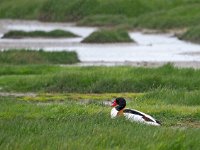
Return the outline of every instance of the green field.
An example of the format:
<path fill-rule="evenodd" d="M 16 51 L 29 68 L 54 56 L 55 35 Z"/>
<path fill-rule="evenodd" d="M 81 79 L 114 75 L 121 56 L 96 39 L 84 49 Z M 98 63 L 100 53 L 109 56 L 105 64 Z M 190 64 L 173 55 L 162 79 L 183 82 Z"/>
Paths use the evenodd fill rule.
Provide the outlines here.
<path fill-rule="evenodd" d="M 35 95 L 23 95 L 19 97 L 7 96 L 0 96 L 0 149 L 123 149 L 184 149 L 199 149 L 200 127 L 200 94 L 199 78 L 200 70 L 175 68 L 169 64 L 159 68 L 110 67 L 63 67 L 56 65 L 2 65 L 0 69 L 0 93 L 9 92 L 14 94 L 13 92 L 35 93 Z M 108 101 L 121 96 L 127 98 L 127 107 L 137 109 L 151 115 L 162 122 L 162 127 L 154 127 L 130 122 L 124 118 L 112 119 L 110 117 L 111 106 L 104 105 L 103 101 Z"/>
<path fill-rule="evenodd" d="M 198 150 L 200 146 L 200 69 L 184 68 L 176 68 L 171 63 L 157 68 L 151 68 L 124 66 L 110 67 L 87 67 L 71 66 L 67 64 L 79 63 L 78 55 L 74 52 L 59 51 L 53 52 L 26 50 L 12 50 L 0 51 L 0 149 L 4 150 L 17 149 L 24 150 L 28 149 L 37 150 L 45 149 L 50 150 L 61 149 L 66 150 L 117 150 L 121 149 L 148 150 Z M 105 0 L 0 0 L 0 18 L 23 19 L 36 19 L 41 21 L 64 22 L 73 21 L 80 25 L 107 27 L 113 32 L 107 32 L 108 30 L 102 29 L 100 35 L 91 37 L 92 41 L 101 41 L 101 39 L 112 42 L 128 36 L 126 30 L 151 29 L 155 29 L 161 31 L 175 30 L 187 31 L 177 35 L 180 39 L 197 43 L 200 43 L 200 10 L 200 0 Z M 162 126 L 158 127 L 150 126 L 131 122 L 122 117 L 111 119 L 110 116 L 111 107 L 104 103 L 112 100 L 117 97 L 124 97 L 127 101 L 127 107 L 139 110 L 151 115 L 161 122 Z M 27 36 L 49 36 L 49 33 L 20 33 L 20 38 Z M 57 31 L 54 36 L 58 36 Z"/>
<path fill-rule="evenodd" d="M 0 79 L 0 85 L 4 91 L 12 91 L 25 92 L 29 91 L 38 92 L 66 92 L 89 93 L 99 93 L 112 92 L 116 93 L 121 92 L 146 92 L 151 91 L 158 88 L 162 89 L 164 88 L 172 90 L 183 90 L 187 91 L 200 90 L 200 70 L 188 69 L 184 69 L 174 68 L 172 65 L 168 64 L 164 66 L 159 68 L 143 68 L 121 67 L 67 67 L 53 66 L 49 66 L 45 69 L 39 65 L 27 65 L 24 74 L 20 73 L 20 64 L 17 68 L 15 65 L 2 65 L 0 71 L 1 78 Z M 22 65 L 21 68 L 25 68 Z M 47 71 L 45 73 L 43 69 Z M 49 68 L 50 72 L 47 72 Z"/>

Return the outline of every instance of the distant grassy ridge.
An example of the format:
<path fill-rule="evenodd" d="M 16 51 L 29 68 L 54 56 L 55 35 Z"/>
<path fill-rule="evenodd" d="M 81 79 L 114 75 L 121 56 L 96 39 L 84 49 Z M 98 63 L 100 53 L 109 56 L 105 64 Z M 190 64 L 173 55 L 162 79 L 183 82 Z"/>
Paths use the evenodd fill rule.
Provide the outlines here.
<path fill-rule="evenodd" d="M 46 38 L 44 37 L 55 38 L 63 38 L 76 37 L 78 36 L 68 31 L 60 30 L 55 30 L 47 32 L 43 31 L 33 31 L 29 32 L 16 30 L 12 30 L 4 34 L 2 38 L 25 38 L 29 37 L 33 38 L 42 37 Z"/>
<path fill-rule="evenodd" d="M 9 91 L 28 92 L 26 91 L 39 92 L 43 91 L 50 92 L 67 92 L 90 93 L 94 93 L 131 92 L 145 92 L 154 90 L 160 88 L 191 91 L 196 90 L 200 90 L 200 70 L 188 69 L 181 69 L 175 68 L 170 65 L 166 65 L 159 68 L 144 68 L 122 67 L 66 67 L 62 68 L 62 70 L 58 68 L 59 71 L 48 72 L 48 69 L 46 69 L 46 73 L 44 72 L 41 73 L 37 72 L 37 75 L 29 73 L 26 76 L 26 71 L 23 75 L 18 67 L 16 70 L 15 66 L 10 66 L 8 71 L 11 76 L 6 76 L 7 65 L 0 68 L 0 73 L 2 73 L 0 80 L 0 87 L 5 91 Z M 14 71 L 10 73 L 9 69 Z M 38 67 L 36 65 L 35 69 Z"/>
<path fill-rule="evenodd" d="M 149 1 L 145 0 L 72 0 L 34 0 L 27 2 L 27 0 L 1 0 L 0 5 L 0 18 L 28 19 L 38 19 L 42 21 L 58 21 L 62 22 L 69 21 L 73 21 L 78 22 L 79 25 L 102 26 L 121 26 L 130 29 L 138 29 L 144 28 L 164 30 L 169 29 L 185 28 L 189 28 L 195 26 L 199 26 L 200 14 L 199 8 L 200 8 L 200 0 L 175 0 L 171 1 L 163 0 L 153 0 Z M 187 40 L 191 41 L 195 38 L 195 34 L 191 34 L 189 39 Z"/>
<path fill-rule="evenodd" d="M 8 50 L 4 51 L 0 51 L 0 64 L 11 64 L 16 65 L 16 64 L 20 65 L 27 64 L 70 64 L 79 62 L 79 60 L 77 54 L 74 52 L 68 52 L 64 51 L 58 52 L 46 52 L 42 50 L 35 51 L 33 50 Z"/>
<path fill-rule="evenodd" d="M 129 20 L 128 17 L 127 17 L 123 15 L 93 15 L 85 17 L 77 22 L 77 25 L 80 26 L 112 26 L 110 27 L 114 26 L 118 26 L 123 25 L 123 26 L 127 24 Z"/>
<path fill-rule="evenodd" d="M 92 33 L 81 42 L 84 43 L 112 43 L 129 42 L 133 42 L 133 41 L 130 37 L 127 31 L 122 29 L 100 29 L 102 30 L 95 31 Z"/>
<path fill-rule="evenodd" d="M 37 19 L 44 4 L 47 0 L 33 0 L 29 1 L 25 0 L 8 0 L 10 1 L 5 0 L 1 0 L 0 3 L 0 18 L 6 18 L 23 19 Z"/>
<path fill-rule="evenodd" d="M 161 9 L 158 11 L 154 11 L 154 12 L 141 15 L 134 20 L 131 21 L 132 26 L 140 28 L 144 28 L 161 29 L 165 29 L 182 28 L 189 27 L 197 25 L 199 25 L 200 14 L 199 10 L 200 4 L 200 2 L 186 1 L 184 2 L 188 2 L 187 4 L 182 1 L 182 3 L 178 6 L 170 8 L 172 9 L 167 9 L 165 10 Z M 171 4 L 176 3 L 175 1 L 171 2 Z"/>
<path fill-rule="evenodd" d="M 161 0 L 153 0 L 149 1 L 143 0 L 72 0 L 33 0 L 29 2 L 25 0 L 11 0 L 7 1 L 5 0 L 1 0 L 0 5 L 0 18 L 14 18 L 35 19 L 39 19 L 43 21 L 76 21 L 91 16 L 110 16 L 112 15 L 120 17 L 118 18 L 126 17 L 132 20 L 132 24 L 134 27 L 161 28 L 170 28 L 185 27 L 194 25 L 199 24 L 198 20 L 200 19 L 200 11 L 199 13 L 200 2 L 197 0 L 175 0 L 171 1 Z M 89 20 L 93 25 L 97 21 L 102 20 L 102 17 L 96 17 L 93 21 Z M 124 24 L 129 24 L 125 18 Z M 112 23 L 113 21 L 111 18 L 110 20 Z M 103 20 L 101 24 L 104 24 Z M 15 5 L 12 4 L 15 3 Z"/>

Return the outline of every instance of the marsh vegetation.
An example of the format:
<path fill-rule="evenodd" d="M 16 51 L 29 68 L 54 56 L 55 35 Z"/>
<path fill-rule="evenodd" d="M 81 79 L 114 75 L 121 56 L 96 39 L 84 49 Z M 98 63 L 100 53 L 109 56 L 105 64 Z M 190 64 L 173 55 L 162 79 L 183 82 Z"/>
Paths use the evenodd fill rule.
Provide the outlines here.
<path fill-rule="evenodd" d="M 133 42 L 133 41 L 130 37 L 127 31 L 122 29 L 102 29 L 98 31 L 96 31 L 92 33 L 81 42 L 84 43 L 122 43 L 122 42 L 124 43 Z"/>
<path fill-rule="evenodd" d="M 26 64 L 22 65 L 7 64 L 1 63 L 0 72 L 0 87 L 1 95 L 5 92 L 15 92 L 36 93 L 33 95 L 23 95 L 16 97 L 10 96 L 0 96 L 0 142 L 1 140 L 0 148 L 7 149 L 22 149 L 26 148 L 31 149 L 38 149 L 42 148 L 49 149 L 86 149 L 90 148 L 95 149 L 114 149 L 121 148 L 132 149 L 134 143 L 134 148 L 142 149 L 169 149 L 174 148 L 187 149 L 189 148 L 198 149 L 199 145 L 200 109 L 199 103 L 200 93 L 199 78 L 200 70 L 176 68 L 169 64 L 159 68 L 110 67 L 79 67 L 52 65 L 43 65 L 39 64 L 35 65 L 30 65 Z M 112 99 L 121 96 L 127 98 L 127 107 L 137 109 L 152 115 L 162 122 L 162 126 L 158 128 L 130 122 L 123 118 L 119 118 L 114 120 L 110 118 L 110 106 L 105 105 L 104 101 L 111 101 Z M 119 139 L 119 134 L 123 136 L 123 140 Z"/>
<path fill-rule="evenodd" d="M 78 35 L 76 35 L 68 31 L 58 30 L 54 30 L 49 32 L 41 31 L 34 31 L 28 32 L 24 31 L 12 30 L 4 34 L 2 38 L 67 38 L 78 37 Z"/>
<path fill-rule="evenodd" d="M 57 149 L 55 148 L 64 149 L 114 149 L 121 148 L 132 149 L 133 147 L 137 149 L 145 149 L 147 148 L 152 150 L 161 148 L 166 149 L 180 148 L 181 149 L 198 149 L 199 145 L 199 115 L 200 109 L 199 105 L 194 106 L 169 103 L 159 97 L 159 100 L 153 98 L 143 99 L 147 96 L 128 94 L 117 94 L 113 93 L 104 95 L 105 94 L 97 94 L 93 95 L 87 94 L 57 94 L 45 94 L 34 97 L 21 97 L 16 99 L 15 97 L 0 97 L 0 125 L 1 129 L 0 132 L 1 148 L 6 149 L 13 149 L 17 148 L 22 149 L 26 148 L 31 149 Z M 162 121 L 162 127 L 156 127 L 148 126 L 131 122 L 123 118 L 113 119 L 110 118 L 110 107 L 103 105 L 100 103 L 104 98 L 109 99 L 120 95 L 126 96 L 128 100 L 127 104 L 129 108 L 134 108 L 150 114 Z M 119 140 L 118 135 L 123 135 L 124 138 Z M 91 99 L 90 103 L 83 103 L 89 99 Z M 81 104 L 79 101 L 81 98 Z"/>
<path fill-rule="evenodd" d="M 69 64 L 78 63 L 79 61 L 78 57 L 76 53 L 76 52 L 59 51 L 55 52 L 48 52 L 41 50 L 37 50 L 19 49 L 9 49 L 11 50 L 0 51 L 0 64 L 14 65 L 18 65 L 36 64 Z M 13 70 L 15 70 L 15 68 L 13 65 Z"/>
<path fill-rule="evenodd" d="M 151 150 L 160 149 L 164 150 L 179 149 L 183 150 L 194 149 L 199 149 L 200 145 L 199 141 L 200 135 L 200 70 L 191 68 L 180 68 L 174 67 L 171 63 L 157 68 L 151 68 L 124 66 L 107 67 L 103 66 L 79 67 L 62 64 L 73 64 L 79 62 L 79 58 L 75 52 L 58 51 L 56 52 L 47 52 L 43 50 L 9 49 L 0 52 L 0 149 L 95 149 L 147 149 Z M 200 38 L 199 34 L 200 4 L 197 0 L 175 0 L 171 1 L 157 0 L 73 0 L 34 0 L 30 1 L 24 0 L 0 0 L 0 18 L 29 19 L 38 19 L 42 21 L 75 21 L 78 25 L 99 26 L 110 27 L 93 33 L 83 42 L 132 42 L 126 30 L 133 29 L 155 29 L 160 31 L 177 30 L 177 29 L 186 31 L 178 35 L 181 39 L 198 43 Z M 124 97 L 127 101 L 127 107 L 139 110 L 151 115 L 161 121 L 162 127 L 154 127 L 127 121 L 122 117 L 115 119 L 110 119 L 110 109 L 109 102 L 116 97 Z M 66 36 L 63 31 L 57 30 L 49 33 L 37 31 L 33 32 L 15 31 L 8 32 L 7 38 L 40 37 L 61 37 Z M 149 42 L 143 41 L 144 45 L 150 47 Z M 159 43 L 163 38 L 157 37 Z M 174 39 L 170 42 L 177 44 Z M 123 49 L 124 52 L 127 48 Z"/>
<path fill-rule="evenodd" d="M 17 0 L 17 5 L 15 0 L 5 1 L 7 0 L 2 0 L 0 3 L 0 18 L 29 19 L 39 19 L 42 21 L 75 21 L 75 22 L 79 21 L 81 25 L 89 25 L 108 26 L 112 25 L 117 26 L 123 26 L 130 29 L 140 29 L 144 28 L 164 30 L 169 29 L 185 28 L 189 28 L 199 26 L 200 13 L 199 11 L 200 3 L 196 0 L 192 0 L 188 1 L 184 0 L 174 0 L 172 3 L 171 1 L 157 0 L 148 1 L 144 0 L 123 0 L 125 1 L 117 0 L 88 0 L 83 2 L 82 0 L 77 0 L 73 1 L 69 0 L 33 0 L 27 4 L 26 0 Z M 194 39 L 195 33 L 189 36 Z M 13 3 L 15 4 L 13 7 Z"/>

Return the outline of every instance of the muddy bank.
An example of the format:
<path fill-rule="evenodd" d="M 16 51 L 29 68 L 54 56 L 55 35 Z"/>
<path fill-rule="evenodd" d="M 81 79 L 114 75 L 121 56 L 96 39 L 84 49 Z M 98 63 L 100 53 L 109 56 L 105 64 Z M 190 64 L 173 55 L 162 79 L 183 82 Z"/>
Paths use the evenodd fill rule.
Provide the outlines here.
<path fill-rule="evenodd" d="M 200 67 L 200 61 L 175 61 L 171 62 L 167 61 L 143 61 L 133 62 L 129 61 L 121 62 L 111 62 L 99 61 L 95 61 L 91 62 L 89 61 L 85 61 L 74 65 L 75 66 L 106 66 L 126 66 L 141 67 L 145 67 L 149 68 L 156 67 L 154 68 L 159 67 L 160 67 L 164 65 L 169 63 L 176 67 L 183 68 L 190 68 L 199 69 Z M 67 65 L 62 65 L 63 67 L 65 66 L 69 66 Z"/>
<path fill-rule="evenodd" d="M 31 97 L 35 97 L 38 95 L 35 93 L 23 93 L 9 92 L 0 92 L 0 96 L 5 97 L 9 96 L 18 97 L 30 96 Z"/>

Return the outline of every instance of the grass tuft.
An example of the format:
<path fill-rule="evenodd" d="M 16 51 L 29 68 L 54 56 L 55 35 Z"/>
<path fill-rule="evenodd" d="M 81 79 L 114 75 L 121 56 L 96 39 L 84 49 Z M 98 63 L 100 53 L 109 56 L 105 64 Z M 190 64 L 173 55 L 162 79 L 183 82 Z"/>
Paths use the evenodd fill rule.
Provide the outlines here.
<path fill-rule="evenodd" d="M 79 62 L 79 60 L 76 53 L 74 52 L 68 52 L 64 51 L 58 52 L 46 52 L 42 50 L 37 51 L 31 50 L 8 50 L 4 51 L 0 51 L 0 64 L 12 64 L 14 65 L 19 64 L 17 65 L 24 64 L 70 64 Z"/>
<path fill-rule="evenodd" d="M 58 30 L 54 30 L 49 32 L 41 31 L 33 31 L 29 32 L 23 31 L 13 30 L 11 31 L 10 31 L 4 34 L 2 38 L 28 38 L 26 37 L 35 38 L 41 37 L 46 38 L 48 37 L 53 38 L 63 38 L 76 37 L 78 36 L 68 31 Z"/>
<path fill-rule="evenodd" d="M 98 31 L 96 31 L 94 32 L 87 37 L 81 42 L 86 43 L 112 43 L 129 42 L 133 42 L 133 41 L 130 37 L 127 31 L 126 31 L 122 29 L 102 29 Z"/>

